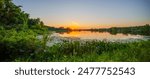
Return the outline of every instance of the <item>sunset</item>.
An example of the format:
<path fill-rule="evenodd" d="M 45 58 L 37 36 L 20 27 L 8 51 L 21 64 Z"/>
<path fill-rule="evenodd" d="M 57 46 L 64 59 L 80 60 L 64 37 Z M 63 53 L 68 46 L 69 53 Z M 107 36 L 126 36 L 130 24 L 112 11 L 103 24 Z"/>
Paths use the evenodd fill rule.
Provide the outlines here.
<path fill-rule="evenodd" d="M 150 61 L 150 4 L 150 0 L 0 0 L 0 57 L 1 57 L 0 61 L 21 62 L 143 62 Z"/>
<path fill-rule="evenodd" d="M 39 0 L 35 0 L 37 1 L 31 0 L 13 0 L 13 1 L 16 5 L 20 5 L 24 6 L 22 8 L 24 12 L 30 13 L 30 17 L 34 18 L 39 17 L 45 24 L 49 26 L 60 27 L 68 27 L 73 29 L 80 28 L 100 28 L 117 27 L 136 26 L 140 25 L 149 24 L 150 24 L 150 9 L 149 11 L 150 6 L 149 5 L 150 1 L 148 0 L 43 0 L 45 1 Z"/>
<path fill-rule="evenodd" d="M 69 24 L 69 28 L 74 29 L 79 29 L 80 27 L 80 25 L 76 22 L 72 21 L 70 25 Z"/>
<path fill-rule="evenodd" d="M 0 74 L 2 79 L 144 79 L 150 78 L 149 72 L 150 68 L 150 4 L 150 0 L 0 0 L 0 63 Z"/>

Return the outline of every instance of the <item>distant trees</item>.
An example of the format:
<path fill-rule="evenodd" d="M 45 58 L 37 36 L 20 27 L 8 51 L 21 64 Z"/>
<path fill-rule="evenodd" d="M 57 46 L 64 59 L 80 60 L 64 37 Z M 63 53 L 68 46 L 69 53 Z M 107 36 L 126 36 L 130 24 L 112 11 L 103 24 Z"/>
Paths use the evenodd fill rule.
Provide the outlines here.
<path fill-rule="evenodd" d="M 108 32 L 115 35 L 115 34 L 120 33 L 127 34 L 131 34 L 138 35 L 136 34 L 142 35 L 146 35 L 150 36 L 150 25 L 148 24 L 141 26 L 127 27 L 114 27 L 106 29 L 107 28 L 103 29 L 92 29 L 88 30 L 91 31 L 104 32 Z"/>
<path fill-rule="evenodd" d="M 112 34 L 122 33 L 125 34 L 131 34 L 138 35 L 136 34 L 143 35 L 150 35 L 150 25 L 148 24 L 141 26 L 127 27 L 117 27 L 108 29 L 106 30 Z"/>
<path fill-rule="evenodd" d="M 29 18 L 28 24 L 30 28 L 40 28 L 44 26 L 44 25 L 43 21 L 40 21 L 40 18 L 35 19 L 31 18 L 30 20 Z"/>

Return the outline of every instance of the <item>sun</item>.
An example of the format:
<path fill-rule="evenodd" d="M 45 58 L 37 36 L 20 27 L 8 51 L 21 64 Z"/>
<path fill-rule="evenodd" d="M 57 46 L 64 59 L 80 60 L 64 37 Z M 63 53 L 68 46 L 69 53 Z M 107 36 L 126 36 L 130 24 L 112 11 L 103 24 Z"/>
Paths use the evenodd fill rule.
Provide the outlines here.
<path fill-rule="evenodd" d="M 77 29 L 81 26 L 76 22 L 74 21 L 73 20 L 69 26 L 70 29 L 75 30 L 73 29 Z"/>

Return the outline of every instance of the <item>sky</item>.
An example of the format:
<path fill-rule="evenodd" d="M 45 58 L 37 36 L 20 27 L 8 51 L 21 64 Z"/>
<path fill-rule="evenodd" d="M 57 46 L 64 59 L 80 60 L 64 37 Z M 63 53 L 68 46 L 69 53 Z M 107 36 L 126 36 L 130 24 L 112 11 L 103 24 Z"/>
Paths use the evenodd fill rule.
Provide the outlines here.
<path fill-rule="evenodd" d="M 141 25 L 150 24 L 150 0 L 13 0 L 13 2 L 17 5 L 23 5 L 22 10 L 26 12 L 27 13 L 29 13 L 31 18 L 41 18 L 41 20 L 46 24 L 44 25 L 59 27 L 69 27 L 74 29 L 79 28 L 99 28 L 118 27 L 132 26 Z"/>

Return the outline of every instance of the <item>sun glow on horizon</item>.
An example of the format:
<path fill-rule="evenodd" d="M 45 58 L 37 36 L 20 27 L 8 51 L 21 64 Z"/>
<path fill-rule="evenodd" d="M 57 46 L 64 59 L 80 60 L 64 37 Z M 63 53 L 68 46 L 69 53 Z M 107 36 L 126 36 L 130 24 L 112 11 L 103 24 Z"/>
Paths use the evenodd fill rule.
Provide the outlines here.
<path fill-rule="evenodd" d="M 70 23 L 68 27 L 73 30 L 75 29 L 79 29 L 80 27 L 79 23 L 78 23 L 74 21 L 72 21 L 71 24 Z"/>

